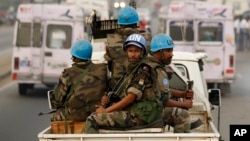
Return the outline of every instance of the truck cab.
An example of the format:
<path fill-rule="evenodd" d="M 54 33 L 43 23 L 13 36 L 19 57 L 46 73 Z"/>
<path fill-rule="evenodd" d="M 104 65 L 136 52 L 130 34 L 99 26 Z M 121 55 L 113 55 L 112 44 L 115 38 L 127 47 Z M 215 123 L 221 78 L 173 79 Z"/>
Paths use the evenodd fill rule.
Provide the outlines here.
<path fill-rule="evenodd" d="M 209 4 L 205 2 L 195 1 L 187 1 L 173 0 L 169 6 L 167 12 L 162 10 L 159 15 L 161 29 L 158 30 L 169 35 L 173 38 L 175 45 L 175 51 L 200 52 L 207 53 L 207 58 L 204 59 L 204 75 L 205 79 L 208 84 L 209 88 L 220 88 L 223 92 L 221 93 L 229 92 L 223 90 L 230 90 L 230 85 L 235 79 L 236 70 L 235 69 L 236 46 L 235 41 L 234 28 L 233 11 L 231 6 L 223 5 Z"/>
<path fill-rule="evenodd" d="M 47 86 L 52 86 L 56 84 L 60 75 L 64 68 L 71 66 L 71 57 L 69 49 L 74 42 L 79 39 L 83 39 L 87 35 L 87 31 L 85 29 L 83 17 L 83 13 L 82 9 L 72 6 L 57 4 L 32 3 L 30 4 L 23 4 L 19 5 L 17 12 L 17 18 L 14 29 L 13 47 L 12 62 L 12 79 L 18 82 L 19 95 L 25 95 L 28 89 L 33 88 L 35 84 L 43 84 Z"/>

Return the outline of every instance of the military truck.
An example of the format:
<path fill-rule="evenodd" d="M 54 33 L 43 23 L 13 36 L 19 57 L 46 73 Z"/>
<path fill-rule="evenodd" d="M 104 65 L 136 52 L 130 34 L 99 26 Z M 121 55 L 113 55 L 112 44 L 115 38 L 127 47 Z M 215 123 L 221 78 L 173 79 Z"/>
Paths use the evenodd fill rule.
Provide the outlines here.
<path fill-rule="evenodd" d="M 49 126 L 38 134 L 39 141 L 47 141 L 51 140 L 56 141 L 56 140 L 65 141 L 69 140 L 80 141 L 94 141 L 112 140 L 121 141 L 151 141 L 153 140 L 158 141 L 163 140 L 180 141 L 217 141 L 221 140 L 219 129 L 219 111 L 221 105 L 220 98 L 220 89 L 207 89 L 206 81 L 203 76 L 203 65 L 202 61 L 206 55 L 202 53 L 175 52 L 174 53 L 173 62 L 169 65 L 173 71 L 171 80 L 170 81 L 170 87 L 181 90 L 187 89 L 188 81 L 193 81 L 193 88 L 194 94 L 193 107 L 188 110 L 191 116 L 192 122 L 191 124 L 192 128 L 191 133 L 173 133 L 173 128 L 169 125 L 150 126 L 138 129 L 100 129 L 100 134 L 89 134 L 81 133 L 73 134 L 75 133 L 67 134 L 55 134 L 51 132 L 51 126 Z M 216 114 L 212 113 L 212 109 L 218 109 Z"/>

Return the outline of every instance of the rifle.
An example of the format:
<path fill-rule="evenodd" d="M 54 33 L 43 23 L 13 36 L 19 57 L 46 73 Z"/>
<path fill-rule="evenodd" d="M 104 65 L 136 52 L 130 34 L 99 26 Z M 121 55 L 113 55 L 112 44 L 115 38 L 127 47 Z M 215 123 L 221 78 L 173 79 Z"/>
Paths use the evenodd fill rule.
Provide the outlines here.
<path fill-rule="evenodd" d="M 190 81 L 191 80 L 187 81 L 187 89 L 192 89 L 193 87 L 194 82 L 192 81 L 194 80 Z M 190 99 L 188 96 L 186 99 Z"/>
<path fill-rule="evenodd" d="M 192 122 L 191 125 L 191 127 L 189 128 L 194 129 L 202 125 L 203 123 L 199 117 L 197 120 Z M 187 81 L 187 87 L 188 89 L 192 89 L 193 88 L 193 84 L 194 84 L 193 80 L 191 81 Z M 191 98 L 186 98 L 189 99 Z"/>
<path fill-rule="evenodd" d="M 120 101 L 121 100 L 119 96 L 118 95 L 118 94 L 120 91 L 125 82 L 124 79 L 127 75 L 126 74 L 125 72 L 123 75 L 119 80 L 111 92 L 110 90 L 107 95 L 109 101 L 110 102 L 104 105 L 105 108 L 110 106 L 111 104 L 111 103 Z"/>
<path fill-rule="evenodd" d="M 194 83 L 193 80 L 191 81 L 187 81 L 187 87 L 188 89 L 192 89 Z"/>

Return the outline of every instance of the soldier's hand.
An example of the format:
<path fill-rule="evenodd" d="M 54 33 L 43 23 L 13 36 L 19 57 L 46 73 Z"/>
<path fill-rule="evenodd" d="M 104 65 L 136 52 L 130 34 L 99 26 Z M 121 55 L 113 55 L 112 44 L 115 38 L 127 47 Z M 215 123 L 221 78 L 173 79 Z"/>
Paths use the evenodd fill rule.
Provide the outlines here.
<path fill-rule="evenodd" d="M 189 89 L 187 89 L 186 92 L 186 99 L 188 99 L 193 100 L 193 96 L 194 94 L 193 90 Z"/>
<path fill-rule="evenodd" d="M 193 101 L 190 99 L 184 99 L 183 104 L 184 108 L 189 109 L 187 108 L 192 108 L 193 104 Z"/>
<path fill-rule="evenodd" d="M 109 98 L 108 100 L 107 92 L 104 92 L 106 93 L 102 96 L 101 101 L 101 105 L 105 106 L 106 105 L 109 103 Z"/>
<path fill-rule="evenodd" d="M 107 113 L 104 107 L 102 106 L 104 105 L 96 105 L 96 107 L 97 107 L 95 112 L 98 114 L 105 113 Z"/>

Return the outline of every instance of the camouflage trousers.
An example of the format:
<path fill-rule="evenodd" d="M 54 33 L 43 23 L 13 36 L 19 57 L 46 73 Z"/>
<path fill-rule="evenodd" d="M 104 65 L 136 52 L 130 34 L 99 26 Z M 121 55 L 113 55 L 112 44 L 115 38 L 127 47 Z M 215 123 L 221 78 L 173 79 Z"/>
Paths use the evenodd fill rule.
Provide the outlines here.
<path fill-rule="evenodd" d="M 133 114 L 128 111 L 117 111 L 115 112 L 99 114 L 93 113 L 89 116 L 88 116 L 86 121 L 85 123 L 84 132 L 87 133 L 98 133 L 98 129 L 101 128 L 113 127 L 118 128 L 123 128 L 135 126 L 140 125 L 144 125 L 145 123 Z"/>
<path fill-rule="evenodd" d="M 66 110 L 63 108 L 59 109 L 57 109 L 57 111 L 52 115 L 51 120 L 52 121 L 63 121 L 67 119 L 67 120 L 78 121 L 85 121 L 86 119 L 90 114 L 90 112 L 88 112 L 84 109 L 81 108 L 76 110 L 77 109 Z"/>
<path fill-rule="evenodd" d="M 179 108 L 173 107 L 165 107 L 162 113 L 162 117 L 165 123 L 169 125 L 173 126 L 174 130 L 174 133 L 190 133 L 190 129 L 191 125 L 190 123 L 191 121 L 190 116 L 187 110 Z"/>

